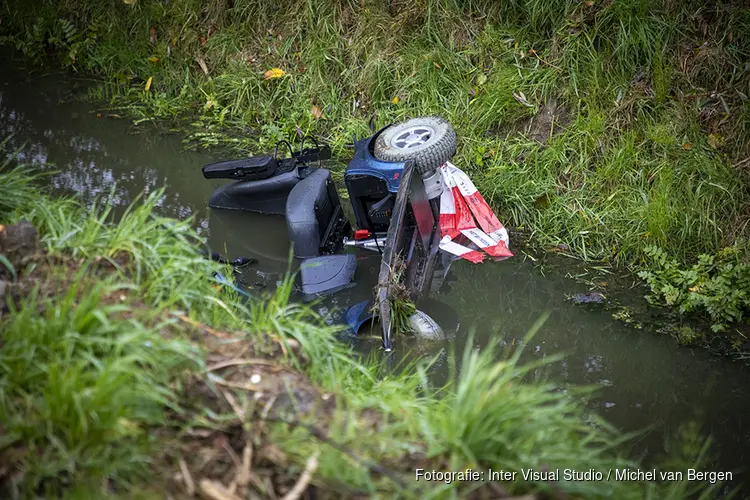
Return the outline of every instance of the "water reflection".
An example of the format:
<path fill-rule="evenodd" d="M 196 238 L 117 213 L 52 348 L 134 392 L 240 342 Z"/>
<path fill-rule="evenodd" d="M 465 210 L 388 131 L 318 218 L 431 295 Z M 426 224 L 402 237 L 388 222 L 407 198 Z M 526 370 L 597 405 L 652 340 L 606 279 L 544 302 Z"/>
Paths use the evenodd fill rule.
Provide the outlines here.
<path fill-rule="evenodd" d="M 165 137 L 152 132 L 134 134 L 124 121 L 101 118 L 78 100 L 86 91 L 87 83 L 61 75 L 44 75 L 34 68 L 12 65 L 4 67 L 0 87 L 0 138 L 12 135 L 9 150 L 20 148 L 19 159 L 35 168 L 55 171 L 50 184 L 57 191 L 68 194 L 72 192 L 86 203 L 90 203 L 96 198 L 112 193 L 111 203 L 116 207 L 126 207 L 140 191 L 149 192 L 163 186 L 167 188 L 164 198 L 158 203 L 158 211 L 164 215 L 179 218 L 195 215 L 197 227 L 208 228 L 206 200 L 217 184 L 203 180 L 199 171 L 202 165 L 213 161 L 213 156 L 184 151 L 178 137 Z"/>

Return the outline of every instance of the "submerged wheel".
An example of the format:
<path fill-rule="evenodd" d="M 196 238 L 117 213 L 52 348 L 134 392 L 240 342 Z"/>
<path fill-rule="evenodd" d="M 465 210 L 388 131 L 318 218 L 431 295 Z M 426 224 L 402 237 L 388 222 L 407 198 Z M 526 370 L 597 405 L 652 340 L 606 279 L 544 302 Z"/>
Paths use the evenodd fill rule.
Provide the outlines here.
<path fill-rule="evenodd" d="M 456 135 L 450 123 L 441 117 L 418 117 L 389 127 L 378 136 L 374 146 L 374 155 L 378 160 L 390 162 L 401 162 L 414 158 L 416 171 L 423 175 L 433 171 L 443 165 L 453 157 L 456 151 Z"/>

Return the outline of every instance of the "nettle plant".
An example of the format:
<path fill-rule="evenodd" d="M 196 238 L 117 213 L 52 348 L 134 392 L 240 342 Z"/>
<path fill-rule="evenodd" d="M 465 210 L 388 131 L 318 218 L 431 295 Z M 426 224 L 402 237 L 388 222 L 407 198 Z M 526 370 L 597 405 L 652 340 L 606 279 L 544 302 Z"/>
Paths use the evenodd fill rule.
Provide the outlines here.
<path fill-rule="evenodd" d="M 681 312 L 703 311 L 708 313 L 713 323 L 712 328 L 714 332 L 726 331 L 728 324 L 741 321 L 750 307 L 750 245 L 743 241 L 721 250 L 715 255 L 702 254 L 698 257 L 698 262 L 687 269 L 683 268 L 663 250 L 654 246 L 647 247 L 645 251 L 651 265 L 650 269 L 641 271 L 637 274 L 648 283 L 652 292 L 647 298 L 652 303 L 664 302 L 668 305 L 678 307 Z"/>

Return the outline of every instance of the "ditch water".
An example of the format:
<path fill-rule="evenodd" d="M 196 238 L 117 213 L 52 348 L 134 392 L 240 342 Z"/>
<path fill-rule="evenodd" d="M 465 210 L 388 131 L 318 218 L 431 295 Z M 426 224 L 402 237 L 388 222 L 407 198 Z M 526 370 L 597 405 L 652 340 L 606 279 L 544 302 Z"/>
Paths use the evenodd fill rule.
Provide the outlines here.
<path fill-rule="evenodd" d="M 544 271 L 520 253 L 505 262 L 475 265 L 461 261 L 452 266 L 453 283 L 438 292 L 425 309 L 449 332 L 449 341 L 434 343 L 400 339 L 399 352 L 432 357 L 443 350 L 435 368 L 437 378 L 448 374 L 448 352 L 462 353 L 469 339 L 478 347 L 494 339 L 516 346 L 545 310 L 551 312 L 547 321 L 525 349 L 525 359 L 537 359 L 564 353 L 564 359 L 539 370 L 537 374 L 561 384 L 592 384 L 602 387 L 590 399 L 587 406 L 624 431 L 651 428 L 632 443 L 632 455 L 648 460 L 666 454 L 677 427 L 691 420 L 698 423 L 705 434 L 711 435 L 719 458 L 712 470 L 735 470 L 733 485 L 748 491 L 748 472 L 741 471 L 750 461 L 750 369 L 698 349 L 679 348 L 668 336 L 658 334 L 654 325 L 637 329 L 613 318 L 611 309 L 573 305 L 565 296 L 588 291 L 587 285 L 569 278 L 579 266 L 570 260 Z M 56 193 L 75 196 L 87 202 L 116 188 L 113 204 L 121 210 L 139 193 L 167 186 L 159 207 L 160 214 L 180 218 L 194 216 L 199 230 L 208 237 L 212 249 L 228 255 L 259 258 L 256 269 L 264 271 L 246 278 L 251 285 L 271 284 L 286 270 L 289 249 L 284 218 L 240 213 L 220 213 L 206 209 L 209 196 L 224 181 L 208 181 L 202 178 L 200 166 L 222 159 L 219 155 L 186 151 L 178 137 L 149 132 L 134 134 L 127 121 L 97 115 L 97 111 L 76 99 L 85 93 L 90 83 L 67 73 L 45 73 L 4 58 L 0 81 L 0 140 L 12 134 L 9 150 L 23 146 L 21 160 L 42 169 L 56 171 L 49 182 Z M 326 303 L 323 313 L 370 298 L 379 262 L 377 255 L 363 253 L 358 268 L 359 285 L 339 294 Z M 379 337 L 363 332 L 353 343 L 358 351 L 365 353 L 379 349 Z M 633 302 L 643 292 L 629 294 Z"/>

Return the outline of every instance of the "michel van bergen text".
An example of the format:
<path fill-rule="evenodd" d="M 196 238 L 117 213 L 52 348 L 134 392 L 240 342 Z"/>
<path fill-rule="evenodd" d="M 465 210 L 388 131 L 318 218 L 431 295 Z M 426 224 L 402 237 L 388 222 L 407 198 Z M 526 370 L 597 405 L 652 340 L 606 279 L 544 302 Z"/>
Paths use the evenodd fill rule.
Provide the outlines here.
<path fill-rule="evenodd" d="M 547 470 L 521 469 L 517 471 L 501 470 L 481 470 L 467 469 L 463 471 L 441 471 L 416 469 L 416 481 L 436 481 L 450 483 L 457 481 L 515 481 L 521 479 L 525 481 L 659 481 L 702 481 L 712 483 L 732 480 L 732 472 L 702 471 L 694 469 L 688 469 L 684 471 L 659 471 L 655 469 L 623 469 L 594 470 L 557 469 Z"/>

